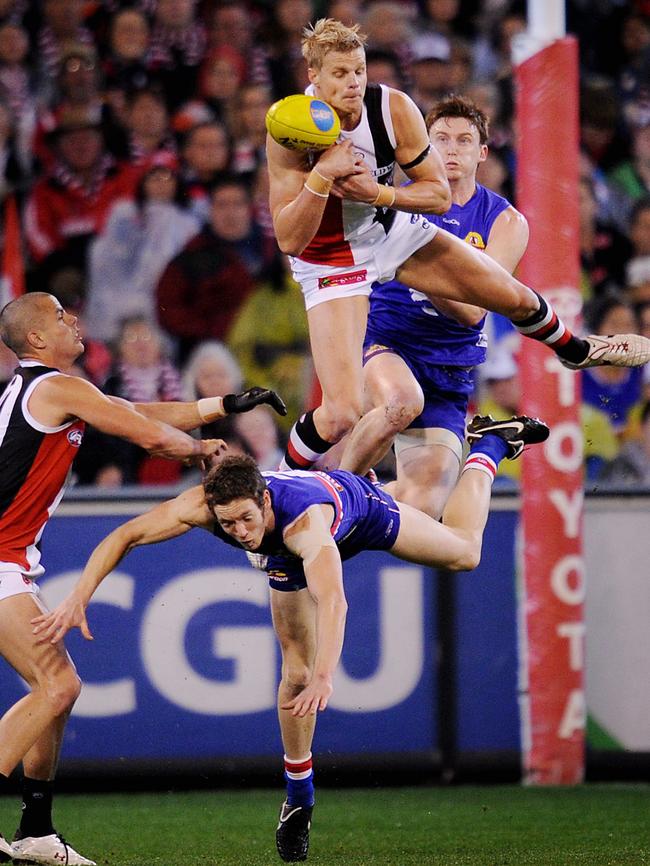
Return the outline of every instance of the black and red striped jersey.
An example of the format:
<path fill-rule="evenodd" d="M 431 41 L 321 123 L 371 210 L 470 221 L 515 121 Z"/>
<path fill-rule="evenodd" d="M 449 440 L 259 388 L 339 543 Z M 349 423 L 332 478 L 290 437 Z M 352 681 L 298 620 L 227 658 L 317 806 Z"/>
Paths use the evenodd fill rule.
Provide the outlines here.
<path fill-rule="evenodd" d="M 45 378 L 62 375 L 60 371 L 32 361 L 22 361 L 0 398 L 0 567 L 19 571 L 31 578 L 38 577 L 44 570 L 40 563 L 40 538 L 47 522 L 62 498 L 70 472 L 72 462 L 82 441 L 85 425 L 83 421 L 75 420 L 56 427 L 47 427 L 37 421 L 29 412 L 28 403 L 33 391 Z"/>

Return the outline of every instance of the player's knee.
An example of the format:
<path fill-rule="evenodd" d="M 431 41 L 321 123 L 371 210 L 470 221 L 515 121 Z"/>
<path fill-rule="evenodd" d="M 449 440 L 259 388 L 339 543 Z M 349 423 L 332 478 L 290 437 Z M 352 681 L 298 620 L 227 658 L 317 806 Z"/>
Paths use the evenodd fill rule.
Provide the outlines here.
<path fill-rule="evenodd" d="M 353 428 L 362 416 L 363 412 L 361 402 L 331 402 L 328 406 L 328 410 L 327 414 L 319 418 L 319 424 L 326 428 L 321 434 L 326 441 L 333 442 L 337 442 Z"/>
<path fill-rule="evenodd" d="M 424 402 L 422 394 L 407 392 L 397 392 L 385 403 L 383 408 L 385 421 L 392 434 L 395 435 L 408 427 L 411 422 L 421 414 Z"/>
<path fill-rule="evenodd" d="M 310 668 L 307 664 L 296 662 L 285 665 L 282 677 L 284 687 L 293 696 L 298 694 L 308 685 L 311 680 L 312 672 Z"/>
<path fill-rule="evenodd" d="M 66 713 L 70 710 L 79 696 L 81 689 L 81 682 L 74 669 L 71 667 L 60 672 L 45 685 L 44 694 L 51 708 L 51 713 L 53 717 L 57 717 Z"/>
<path fill-rule="evenodd" d="M 534 314 L 539 308 L 539 300 L 535 292 L 513 278 L 513 300 L 509 318 L 514 321 L 520 321 L 528 318 Z"/>

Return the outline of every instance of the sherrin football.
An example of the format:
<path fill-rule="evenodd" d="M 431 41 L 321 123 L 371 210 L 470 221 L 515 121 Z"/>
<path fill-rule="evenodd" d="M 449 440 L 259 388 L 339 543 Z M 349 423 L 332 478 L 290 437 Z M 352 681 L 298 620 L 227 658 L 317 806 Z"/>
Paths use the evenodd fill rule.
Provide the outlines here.
<path fill-rule="evenodd" d="M 323 150 L 332 145 L 338 138 L 340 131 L 340 120 L 334 109 L 327 103 L 313 96 L 302 94 L 294 94 L 275 102 L 268 110 L 266 117 L 266 129 L 275 141 L 286 148 L 296 150 Z"/>

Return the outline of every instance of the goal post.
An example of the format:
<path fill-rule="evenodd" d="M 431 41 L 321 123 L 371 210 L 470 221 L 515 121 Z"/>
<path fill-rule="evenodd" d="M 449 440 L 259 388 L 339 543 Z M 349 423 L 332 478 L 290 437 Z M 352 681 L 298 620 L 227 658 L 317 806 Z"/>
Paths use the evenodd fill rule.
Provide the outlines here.
<path fill-rule="evenodd" d="M 523 779 L 527 785 L 571 784 L 583 781 L 586 714 L 584 688 L 584 628 L 583 609 L 585 581 L 582 545 L 583 477 L 583 448 L 580 412 L 581 392 L 579 375 L 564 368 L 547 346 L 525 339 L 520 356 L 524 414 L 542 417 L 551 427 L 551 436 L 543 447 L 527 450 L 522 461 L 522 517 L 519 544 L 519 625 Z M 580 328 L 578 179 L 579 175 L 578 52 L 576 39 L 565 35 L 564 0 L 529 0 L 528 30 L 514 46 L 517 129 L 517 204 L 530 223 L 530 243 L 519 270 L 520 278 L 550 300 L 570 329 Z"/>

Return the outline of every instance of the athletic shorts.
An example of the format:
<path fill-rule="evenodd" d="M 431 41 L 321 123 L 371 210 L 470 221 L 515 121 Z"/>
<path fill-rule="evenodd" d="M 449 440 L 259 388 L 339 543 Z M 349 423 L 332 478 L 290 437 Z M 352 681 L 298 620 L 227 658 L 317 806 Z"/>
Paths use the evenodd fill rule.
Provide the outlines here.
<path fill-rule="evenodd" d="M 448 365 L 433 365 L 429 363 L 420 363 L 415 356 L 373 341 L 372 333 L 368 330 L 364 347 L 364 364 L 371 358 L 384 353 L 395 354 L 404 361 L 423 390 L 424 398 L 424 405 L 422 413 L 412 421 L 407 429 L 422 429 L 441 428 L 451 431 L 463 444 L 465 439 L 465 427 L 469 395 L 474 391 L 474 368 Z"/>
<path fill-rule="evenodd" d="M 39 588 L 37 584 L 17 570 L 9 570 L 6 564 L 0 562 L 0 600 L 22 593 L 26 593 L 39 594 Z"/>
<path fill-rule="evenodd" d="M 390 550 L 396 542 L 400 527 L 400 512 L 395 500 L 385 490 L 366 479 L 358 479 L 368 486 L 368 493 L 365 501 L 364 512 L 352 530 L 348 530 L 345 538 L 336 543 L 342 560 L 346 560 L 363 551 L 374 550 Z M 253 558 L 249 555 L 249 561 L 267 572 L 270 588 L 285 592 L 297 591 L 308 587 L 301 561 L 296 557 L 283 556 L 279 555 L 260 558 L 257 563 L 253 563 Z"/>
<path fill-rule="evenodd" d="M 307 310 L 326 301 L 359 295 L 369 296 L 373 282 L 385 282 L 393 279 L 398 268 L 416 251 L 433 239 L 439 229 L 418 214 L 396 212 L 396 217 L 387 235 L 379 235 L 377 240 L 365 247 L 365 252 L 359 252 L 359 260 L 352 265 L 333 267 L 306 262 L 297 258 L 289 257 L 294 278 L 301 286 Z"/>

